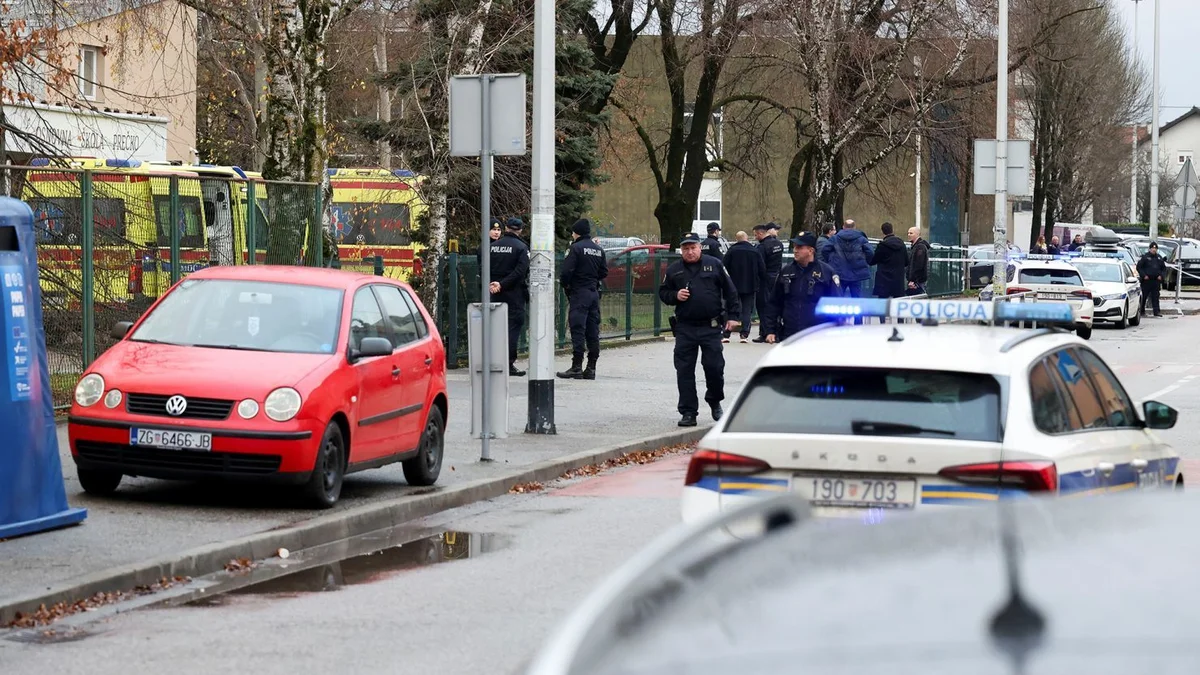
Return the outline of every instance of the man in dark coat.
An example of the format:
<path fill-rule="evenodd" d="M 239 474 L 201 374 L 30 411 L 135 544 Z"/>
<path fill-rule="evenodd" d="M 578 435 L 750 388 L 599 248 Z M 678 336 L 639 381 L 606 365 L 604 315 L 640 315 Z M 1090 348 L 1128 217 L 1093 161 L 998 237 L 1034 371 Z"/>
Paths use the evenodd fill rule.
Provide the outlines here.
<path fill-rule="evenodd" d="M 1160 292 L 1167 269 L 1165 260 L 1159 255 L 1157 243 L 1151 242 L 1147 251 L 1137 262 L 1137 272 L 1140 278 L 1142 291 L 1139 314 L 1145 315 L 1147 301 L 1150 301 L 1154 317 L 1161 317 L 1160 300 Z"/>
<path fill-rule="evenodd" d="M 894 298 L 906 296 L 907 288 L 906 270 L 907 266 L 907 251 L 903 241 L 894 235 L 894 226 L 889 222 L 885 222 L 881 227 L 883 238 L 875 248 L 874 252 L 868 263 L 876 268 L 873 293 L 878 298 Z"/>
<path fill-rule="evenodd" d="M 827 222 L 821 228 L 821 235 L 817 238 L 816 252 L 816 256 L 819 261 L 829 264 L 832 244 L 832 237 L 836 234 L 837 230 L 836 225 L 831 222 Z"/>
<path fill-rule="evenodd" d="M 759 290 L 766 282 L 767 273 L 763 257 L 753 245 L 749 243 L 747 232 L 740 231 L 735 234 L 736 241 L 726 252 L 723 262 L 737 290 L 740 307 L 740 316 L 734 317 L 740 321 L 740 338 L 742 343 L 748 342 L 751 329 L 751 318 L 756 296 Z M 732 332 L 724 331 L 723 342 L 728 342 Z"/>
<path fill-rule="evenodd" d="M 524 223 L 518 218 L 510 218 L 505 225 L 505 233 L 493 240 L 490 247 L 490 265 L 491 279 L 489 287 L 492 302 L 502 302 L 508 304 L 509 358 L 509 371 L 511 376 L 519 377 L 527 374 L 516 367 L 519 336 L 525 320 L 528 295 L 528 275 L 530 264 L 529 248 L 520 237 Z"/>
<path fill-rule="evenodd" d="M 923 295 L 927 293 L 927 286 L 929 275 L 929 243 L 920 236 L 920 229 L 912 226 L 908 231 L 908 238 L 911 245 L 909 254 L 908 275 L 908 287 L 907 294 L 912 295 Z"/>
<path fill-rule="evenodd" d="M 702 241 L 702 254 L 710 256 L 723 261 L 723 255 L 721 238 L 721 226 L 716 222 L 710 222 L 707 226 L 707 238 Z"/>

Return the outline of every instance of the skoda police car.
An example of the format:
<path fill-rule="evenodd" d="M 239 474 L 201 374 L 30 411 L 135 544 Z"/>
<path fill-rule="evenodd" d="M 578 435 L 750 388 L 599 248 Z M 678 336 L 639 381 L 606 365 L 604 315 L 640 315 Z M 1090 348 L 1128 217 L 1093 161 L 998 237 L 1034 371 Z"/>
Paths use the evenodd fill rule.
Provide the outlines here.
<path fill-rule="evenodd" d="M 1087 288 L 1078 270 L 1064 259 L 1051 255 L 1022 254 L 1018 256 L 1010 256 L 1007 268 L 1007 295 L 1026 295 L 1039 302 L 1068 304 L 1073 310 L 1073 328 L 1082 339 L 1091 339 L 1094 313 L 1094 300 L 1092 291 Z"/>
<path fill-rule="evenodd" d="M 1086 252 L 1073 259 L 1073 265 L 1078 271 L 1088 289 L 1092 292 L 1094 304 L 1093 323 L 1110 323 L 1121 329 L 1140 323 L 1140 312 L 1141 288 L 1136 273 L 1130 265 L 1117 253 Z"/>
<path fill-rule="evenodd" d="M 1104 360 L 1082 340 L 1058 326 L 1073 327 L 1077 317 L 1067 303 L 1042 303 L 824 298 L 816 309 L 825 318 L 869 317 L 916 320 L 903 324 L 820 325 L 790 338 L 765 354 L 725 415 L 701 441 L 687 469 L 682 498 L 683 520 L 690 522 L 754 498 L 787 491 L 803 495 L 822 515 L 879 517 L 886 512 L 971 504 L 1034 494 L 1083 495 L 1183 485 L 1178 455 L 1155 431 L 1173 427 L 1178 412 L 1157 401 L 1134 402 Z M 1034 330 L 978 324 L 1033 323 Z"/>

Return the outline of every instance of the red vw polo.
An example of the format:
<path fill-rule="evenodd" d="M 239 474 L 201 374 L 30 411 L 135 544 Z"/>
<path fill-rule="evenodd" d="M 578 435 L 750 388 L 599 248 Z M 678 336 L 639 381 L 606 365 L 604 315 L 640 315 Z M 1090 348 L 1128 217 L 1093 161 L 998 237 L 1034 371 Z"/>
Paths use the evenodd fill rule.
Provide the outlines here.
<path fill-rule="evenodd" d="M 337 503 L 345 474 L 400 461 L 409 484 L 427 486 L 437 481 L 443 460 L 443 439 L 448 410 L 443 346 L 433 321 L 409 286 L 390 279 L 333 270 L 296 267 L 238 266 L 204 268 L 178 283 L 135 324 L 119 323 L 113 330 L 119 341 L 94 362 L 76 386 L 69 419 L 69 439 L 81 484 L 88 493 L 112 494 L 125 475 L 170 479 L 224 478 L 273 480 L 298 485 L 312 506 L 326 509 Z"/>

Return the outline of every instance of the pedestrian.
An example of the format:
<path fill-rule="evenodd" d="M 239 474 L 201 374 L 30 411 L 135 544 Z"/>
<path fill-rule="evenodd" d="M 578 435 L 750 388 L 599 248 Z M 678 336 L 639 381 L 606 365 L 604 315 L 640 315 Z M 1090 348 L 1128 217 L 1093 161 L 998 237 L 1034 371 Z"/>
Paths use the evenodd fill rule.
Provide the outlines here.
<path fill-rule="evenodd" d="M 1075 234 L 1072 243 L 1069 245 L 1068 250 L 1070 252 L 1074 252 L 1082 249 L 1085 245 L 1083 238 L 1081 234 Z"/>
<path fill-rule="evenodd" d="M 894 226 L 889 222 L 884 222 L 881 227 L 883 238 L 876 247 L 868 263 L 876 268 L 874 280 L 873 296 L 880 298 L 893 298 L 902 297 L 907 294 L 907 283 L 906 271 L 908 260 L 907 252 L 903 241 L 894 234 Z"/>
<path fill-rule="evenodd" d="M 1048 255 L 1049 250 L 1044 234 L 1040 234 L 1037 239 L 1036 242 L 1031 250 L 1031 253 L 1037 255 Z"/>
<path fill-rule="evenodd" d="M 762 257 L 749 241 L 746 231 L 740 231 L 735 234 L 736 241 L 726 252 L 723 263 L 737 290 L 740 313 L 738 317 L 730 316 L 739 320 L 740 326 L 739 331 L 742 344 L 748 342 L 751 329 L 751 315 L 755 305 L 755 298 L 760 288 L 766 284 L 766 268 Z M 723 342 L 728 342 L 732 331 L 724 331 Z"/>
<path fill-rule="evenodd" d="M 1048 254 L 1053 255 L 1060 255 L 1062 251 L 1061 250 L 1060 240 L 1058 236 L 1052 236 L 1051 241 L 1047 248 Z"/>
<path fill-rule="evenodd" d="M 1158 246 L 1156 242 L 1151 242 L 1146 253 L 1142 255 L 1137 264 L 1137 270 L 1141 283 L 1141 297 L 1139 313 L 1145 316 L 1147 300 L 1150 300 L 1154 317 L 1161 317 L 1160 302 L 1160 290 L 1167 267 L 1165 260 L 1158 254 Z"/>
<path fill-rule="evenodd" d="M 821 227 L 822 234 L 817 240 L 816 253 L 817 259 L 828 264 L 832 246 L 832 237 L 836 234 L 837 228 L 833 222 L 828 222 Z"/>
<path fill-rule="evenodd" d="M 591 239 L 591 220 L 581 218 L 572 227 L 572 243 L 564 260 L 560 280 L 567 296 L 569 307 L 568 319 L 572 340 L 572 365 L 569 370 L 557 373 L 558 377 L 566 379 L 595 379 L 599 350 L 599 286 L 608 273 L 604 250 Z M 582 369 L 585 347 L 587 352 L 587 367 Z"/>
<path fill-rule="evenodd" d="M 703 254 L 698 234 L 688 232 L 681 241 L 682 259 L 671 264 L 667 269 L 659 289 L 661 302 L 675 307 L 671 325 L 674 336 L 674 364 L 677 375 L 679 427 L 696 427 L 699 407 L 697 397 L 695 371 L 698 350 L 706 384 L 705 401 L 709 404 L 713 420 L 719 421 L 723 413 L 721 403 L 724 397 L 724 363 L 721 335 L 736 328 L 739 322 L 730 318 L 741 314 L 737 289 L 725 267 L 715 258 Z"/>
<path fill-rule="evenodd" d="M 908 238 L 911 246 L 909 254 L 907 295 L 927 295 L 927 286 L 929 274 L 929 256 L 930 244 L 920 236 L 920 227 L 910 227 L 908 231 Z"/>
<path fill-rule="evenodd" d="M 491 242 L 497 241 L 502 233 L 502 224 L 499 219 L 493 218 L 491 221 L 489 231 L 489 238 Z M 483 250 L 481 247 L 476 254 L 479 273 L 482 274 L 482 256 Z"/>
<path fill-rule="evenodd" d="M 505 224 L 505 232 L 493 240 L 490 246 L 490 280 L 489 290 L 492 302 L 502 302 L 507 304 L 509 370 L 510 376 L 521 377 L 527 373 L 516 368 L 519 338 L 525 321 L 528 297 L 528 274 L 530 266 L 529 248 L 520 237 L 524 223 L 518 218 L 510 218 Z"/>
<path fill-rule="evenodd" d="M 839 276 L 831 266 L 816 259 L 817 239 L 807 233 L 791 240 L 793 247 L 793 262 L 784 267 L 772 291 L 768 319 L 768 342 L 772 343 L 783 340 L 803 330 L 831 320 L 817 317 L 815 311 L 818 301 L 823 297 L 837 298 L 842 295 Z"/>
<path fill-rule="evenodd" d="M 847 219 L 843 228 L 832 237 L 828 264 L 833 268 L 840 280 L 840 287 L 846 297 L 862 298 L 862 284 L 870 277 L 869 261 L 873 258 L 874 252 L 865 234 L 857 229 L 853 220 Z"/>
<path fill-rule="evenodd" d="M 783 263 L 782 257 L 783 247 L 777 236 L 778 226 L 773 222 L 755 226 L 754 230 L 758 243 L 757 249 L 764 262 L 766 277 L 756 294 L 756 308 L 759 319 L 759 335 L 752 342 L 761 343 L 766 342 L 766 334 L 763 320 L 766 312 L 768 301 L 768 294 L 775 282 Z"/>
<path fill-rule="evenodd" d="M 707 237 L 702 244 L 702 253 L 715 258 L 722 261 L 724 256 L 722 249 L 721 234 L 721 228 L 719 223 L 715 222 L 710 222 L 707 226 Z"/>

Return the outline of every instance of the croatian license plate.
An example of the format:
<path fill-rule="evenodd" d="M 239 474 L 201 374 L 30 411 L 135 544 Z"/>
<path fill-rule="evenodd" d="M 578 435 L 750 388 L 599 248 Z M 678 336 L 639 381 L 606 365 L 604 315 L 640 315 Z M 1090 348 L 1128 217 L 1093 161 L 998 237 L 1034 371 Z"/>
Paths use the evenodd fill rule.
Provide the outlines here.
<path fill-rule="evenodd" d="M 854 477 L 839 477 L 808 475 L 795 475 L 791 482 L 792 491 L 804 496 L 815 506 L 855 507 L 866 508 L 911 509 L 915 504 L 916 480 L 905 479 Z"/>
<path fill-rule="evenodd" d="M 130 428 L 130 445 L 168 449 L 183 450 L 212 451 L 212 434 L 198 432 L 136 428 Z"/>
<path fill-rule="evenodd" d="M 1036 296 L 1037 299 L 1054 300 L 1065 300 L 1068 296 L 1062 293 L 1038 292 Z"/>

